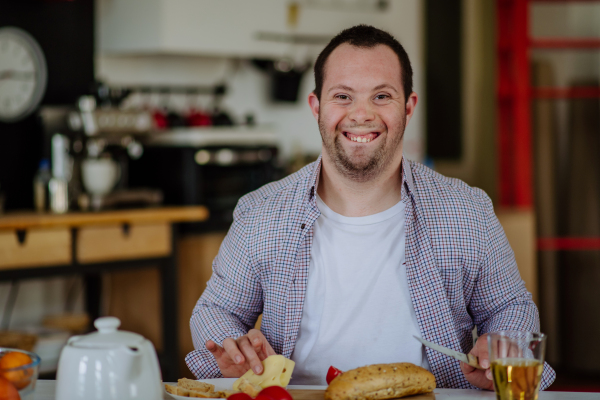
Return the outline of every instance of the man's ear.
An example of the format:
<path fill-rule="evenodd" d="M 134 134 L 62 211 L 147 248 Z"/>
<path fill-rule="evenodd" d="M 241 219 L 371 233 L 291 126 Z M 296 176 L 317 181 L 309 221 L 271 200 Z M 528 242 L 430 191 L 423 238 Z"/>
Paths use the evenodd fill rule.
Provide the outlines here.
<path fill-rule="evenodd" d="M 407 126 L 409 122 L 413 115 L 418 101 L 418 97 L 416 93 L 412 92 L 409 97 L 407 101 L 405 106 L 406 118 L 406 124 Z"/>
<path fill-rule="evenodd" d="M 316 95 L 312 92 L 311 92 L 308 97 L 308 102 L 311 109 L 313 115 L 318 122 L 320 104 L 319 100 Z"/>

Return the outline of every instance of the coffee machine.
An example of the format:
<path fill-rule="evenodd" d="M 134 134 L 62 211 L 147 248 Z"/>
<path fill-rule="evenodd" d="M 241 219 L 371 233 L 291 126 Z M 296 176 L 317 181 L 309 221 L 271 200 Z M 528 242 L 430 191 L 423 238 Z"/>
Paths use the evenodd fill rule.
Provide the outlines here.
<path fill-rule="evenodd" d="M 163 196 L 161 190 L 140 188 L 133 189 L 129 187 L 128 180 L 130 160 L 139 158 L 143 153 L 142 137 L 152 134 L 154 127 L 152 116 L 149 112 L 142 110 L 127 111 L 114 107 L 97 107 L 96 98 L 92 96 L 82 96 L 75 107 L 44 107 L 39 111 L 51 160 L 52 184 L 48 184 L 49 210 L 55 212 L 64 212 L 70 209 L 89 210 L 97 211 L 112 208 L 158 205 L 162 203 Z"/>

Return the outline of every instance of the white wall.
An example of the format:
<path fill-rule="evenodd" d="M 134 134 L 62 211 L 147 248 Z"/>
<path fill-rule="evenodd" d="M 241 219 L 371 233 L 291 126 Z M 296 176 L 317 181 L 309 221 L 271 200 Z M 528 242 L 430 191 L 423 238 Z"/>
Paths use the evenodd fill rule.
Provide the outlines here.
<path fill-rule="evenodd" d="M 279 136 L 283 156 L 287 157 L 299 150 L 305 153 L 320 153 L 321 142 L 316 121 L 312 117 L 306 99 L 310 92 L 314 87 L 314 79 L 311 72 L 305 73 L 297 104 L 273 103 L 268 99 L 268 83 L 266 75 L 251 65 L 248 61 L 198 55 L 187 55 L 158 54 L 152 55 L 131 55 L 97 54 L 96 61 L 97 77 L 112 85 L 155 84 L 177 84 L 186 85 L 211 84 L 223 81 L 227 81 L 230 91 L 223 103 L 232 115 L 241 119 L 246 113 L 253 113 L 258 123 L 272 124 Z M 389 11 L 381 16 L 381 26 L 385 26 L 405 47 L 411 59 L 414 72 L 414 89 L 420 96 L 420 103 L 407 130 L 405 138 L 405 152 L 408 158 L 422 160 L 424 152 L 423 108 L 424 100 L 424 71 L 422 21 L 423 15 L 423 2 L 419 0 L 392 1 Z M 171 103 L 177 108 L 185 108 L 189 100 L 182 97 L 173 96 Z M 320 49 L 304 50 L 308 56 L 314 60 Z M 200 99 L 200 104 L 209 105 L 209 97 Z M 158 104 L 161 100 L 156 97 L 149 100 L 152 104 Z"/>

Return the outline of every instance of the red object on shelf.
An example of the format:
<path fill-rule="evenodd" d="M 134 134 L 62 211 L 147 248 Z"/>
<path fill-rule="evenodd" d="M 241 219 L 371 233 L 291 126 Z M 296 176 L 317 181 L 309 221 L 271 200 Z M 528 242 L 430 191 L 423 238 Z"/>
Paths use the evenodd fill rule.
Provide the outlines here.
<path fill-rule="evenodd" d="M 598 0 L 529 0 L 530 2 L 535 3 L 577 3 L 594 2 L 598 2 Z"/>
<path fill-rule="evenodd" d="M 563 99 L 586 98 L 600 98 L 600 87 L 533 87 L 531 97 L 539 99 Z"/>
<path fill-rule="evenodd" d="M 565 49 L 600 49 L 600 38 L 532 38 L 529 43 L 531 48 Z"/>
<path fill-rule="evenodd" d="M 557 238 L 538 238 L 537 243 L 537 247 L 539 251 L 550 250 L 600 250 L 600 237 L 561 237 Z"/>
<path fill-rule="evenodd" d="M 529 108 L 530 98 L 530 89 L 528 35 L 528 0 L 496 0 L 498 22 L 497 27 L 498 76 L 497 87 L 498 111 L 498 126 L 500 201 L 500 206 L 507 207 L 531 207 L 533 202 L 532 185 L 531 142 L 531 125 Z"/>

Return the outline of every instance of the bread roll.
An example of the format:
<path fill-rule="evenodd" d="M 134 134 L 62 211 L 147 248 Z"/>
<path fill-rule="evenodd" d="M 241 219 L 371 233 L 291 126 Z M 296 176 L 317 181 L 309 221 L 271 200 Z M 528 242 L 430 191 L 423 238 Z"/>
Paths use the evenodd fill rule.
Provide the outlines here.
<path fill-rule="evenodd" d="M 336 377 L 330 384 L 325 393 L 325 400 L 375 400 L 397 398 L 412 395 L 432 392 L 436 388 L 435 377 L 430 372 L 423 368 L 410 363 L 393 363 L 391 364 L 378 364 L 366 366 L 347 371 Z"/>

